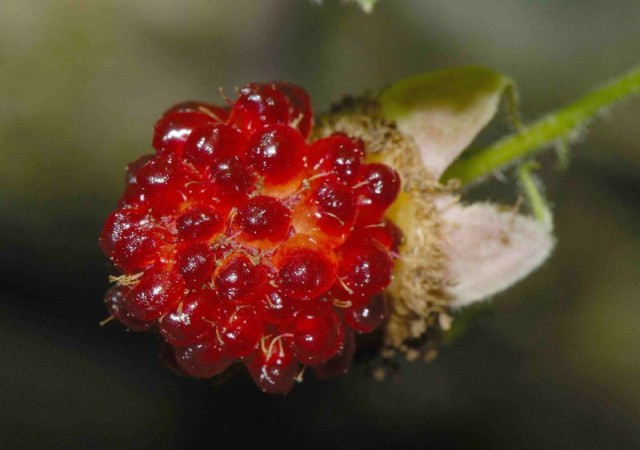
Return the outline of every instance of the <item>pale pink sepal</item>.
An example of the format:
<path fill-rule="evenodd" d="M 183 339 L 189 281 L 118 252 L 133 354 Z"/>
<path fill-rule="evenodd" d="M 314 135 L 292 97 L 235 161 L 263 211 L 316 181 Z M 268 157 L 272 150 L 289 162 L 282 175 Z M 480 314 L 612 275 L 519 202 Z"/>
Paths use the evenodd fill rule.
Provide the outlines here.
<path fill-rule="evenodd" d="M 476 136 L 494 116 L 499 106 L 499 96 L 487 96 L 477 100 L 477 107 L 467 114 L 461 114 L 457 111 L 446 109 L 433 109 L 415 113 L 398 121 L 398 128 L 402 133 L 412 136 L 418 147 L 424 165 L 435 179 L 439 179 L 446 169 L 471 143 Z"/>
<path fill-rule="evenodd" d="M 539 267 L 549 257 L 554 245 L 554 240 L 550 229 L 533 219 L 512 211 L 501 210 L 498 206 L 486 203 L 478 203 L 467 206 L 453 202 L 441 210 L 442 227 L 441 232 L 443 249 L 447 262 L 447 276 L 451 284 L 447 291 L 452 297 L 452 307 L 458 308 L 489 297 L 511 286 Z"/>
<path fill-rule="evenodd" d="M 449 165 L 460 156 L 478 134 L 491 120 L 497 112 L 501 98 L 506 89 L 513 86 L 511 79 L 491 70 L 481 67 L 455 67 L 420 75 L 395 83 L 380 94 L 379 100 L 384 116 L 396 122 L 400 132 L 413 138 L 419 149 L 423 165 L 434 178 L 438 179 Z"/>

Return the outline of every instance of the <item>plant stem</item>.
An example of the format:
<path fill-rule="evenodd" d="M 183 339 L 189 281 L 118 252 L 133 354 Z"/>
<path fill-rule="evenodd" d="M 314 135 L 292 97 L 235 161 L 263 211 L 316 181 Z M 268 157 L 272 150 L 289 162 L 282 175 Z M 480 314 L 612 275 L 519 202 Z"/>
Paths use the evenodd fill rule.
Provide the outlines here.
<path fill-rule="evenodd" d="M 538 168 L 539 164 L 534 161 L 526 161 L 518 166 L 517 175 L 523 190 L 527 198 L 532 211 L 537 220 L 545 226 L 550 231 L 553 227 L 553 217 L 549 208 L 531 172 L 531 170 Z"/>
<path fill-rule="evenodd" d="M 452 164 L 442 177 L 443 182 L 453 179 L 458 179 L 463 185 L 473 181 L 501 167 L 551 144 L 560 139 L 569 139 L 578 128 L 584 126 L 600 112 L 619 101 L 634 95 L 640 94 L 640 66 L 606 85 L 586 95 L 574 103 L 546 116 L 532 125 L 524 127 L 520 132 L 502 139 L 491 146 L 475 153 L 467 158 L 461 158 Z"/>

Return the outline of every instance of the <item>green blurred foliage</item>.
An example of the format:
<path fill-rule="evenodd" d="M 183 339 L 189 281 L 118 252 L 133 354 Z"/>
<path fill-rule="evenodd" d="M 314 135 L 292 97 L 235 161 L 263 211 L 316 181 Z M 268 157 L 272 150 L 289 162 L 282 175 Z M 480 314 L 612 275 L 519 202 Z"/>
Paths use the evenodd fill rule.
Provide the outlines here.
<path fill-rule="evenodd" d="M 321 7 L 310 1 L 190 0 L 175 3 L 146 0 L 4 0 L 0 6 L 0 235 L 2 274 L 0 368 L 0 443 L 5 447 L 177 447 L 218 443 L 225 447 L 276 446 L 435 447 L 638 447 L 640 443 L 640 328 L 635 321 L 640 315 L 640 103 L 635 100 L 613 110 L 587 132 L 571 153 L 569 171 L 557 173 L 552 155 L 544 159 L 543 177 L 556 215 L 558 246 L 550 263 L 508 293 L 497 296 L 490 314 L 479 314 L 433 364 L 403 365 L 398 381 L 378 384 L 357 370 L 338 381 L 319 383 L 309 379 L 284 400 L 264 396 L 241 377 L 214 391 L 208 384 L 174 377 L 156 361 L 155 339 L 96 324 L 105 317 L 99 297 L 106 286 L 107 266 L 95 243 L 103 220 L 117 202 L 126 163 L 149 151 L 153 122 L 169 105 L 188 98 L 223 103 L 218 88 L 233 97 L 234 88 L 248 81 L 286 79 L 305 86 L 319 112 L 346 93 L 376 92 L 396 79 L 450 65 L 482 64 L 511 76 L 520 86 L 525 120 L 535 118 L 637 64 L 640 45 L 640 10 L 635 0 L 587 1 L 475 0 L 381 0 L 372 14 L 328 0 Z M 512 202 L 515 193 L 498 181 L 469 195 Z M 489 130 L 480 139 L 496 138 Z"/>

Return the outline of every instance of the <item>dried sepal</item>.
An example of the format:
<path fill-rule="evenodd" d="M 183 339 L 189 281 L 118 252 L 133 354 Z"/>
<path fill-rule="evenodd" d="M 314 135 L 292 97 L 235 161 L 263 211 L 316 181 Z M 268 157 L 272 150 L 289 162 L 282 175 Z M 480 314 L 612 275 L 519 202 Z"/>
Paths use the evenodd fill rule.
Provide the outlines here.
<path fill-rule="evenodd" d="M 347 98 L 320 121 L 315 133 L 321 136 L 342 132 L 362 139 L 366 144 L 368 160 L 384 162 L 397 170 L 402 180 L 402 192 L 387 214 L 403 231 L 405 238 L 394 272 L 394 279 L 387 291 L 391 297 L 390 314 L 385 330 L 383 357 L 395 354 L 398 350 L 415 359 L 416 351 L 432 348 L 432 338 L 451 326 L 451 310 L 489 297 L 511 286 L 539 266 L 549 255 L 553 247 L 553 238 L 548 228 L 510 208 L 487 204 L 464 206 L 459 200 L 455 181 L 442 186 L 437 179 L 494 116 L 503 92 L 513 87 L 510 80 L 490 70 L 479 68 L 461 68 L 446 70 L 400 82 L 387 89 L 378 100 Z"/>

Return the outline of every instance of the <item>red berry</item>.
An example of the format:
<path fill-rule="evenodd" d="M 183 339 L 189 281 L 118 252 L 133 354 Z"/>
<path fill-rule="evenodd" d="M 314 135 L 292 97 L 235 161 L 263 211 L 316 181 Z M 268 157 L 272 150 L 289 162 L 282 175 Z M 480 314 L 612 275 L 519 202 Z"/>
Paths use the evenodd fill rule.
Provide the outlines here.
<path fill-rule="evenodd" d="M 212 166 L 212 179 L 220 193 L 222 201 L 232 205 L 241 203 L 248 198 L 249 194 L 255 189 L 256 183 L 255 175 L 242 161 L 239 157 L 235 156 L 221 159 Z"/>
<path fill-rule="evenodd" d="M 358 224 L 368 224 L 378 222 L 383 216 L 386 209 L 391 205 L 398 195 L 400 188 L 400 178 L 396 171 L 385 165 L 377 164 L 366 164 L 361 168 L 360 179 L 356 186 L 359 197 L 358 208 L 358 216 L 357 220 Z"/>
<path fill-rule="evenodd" d="M 169 233 L 161 227 L 157 226 L 148 215 L 139 210 L 129 209 L 115 210 L 106 221 L 100 239 L 100 245 L 116 266 L 125 272 L 132 272 L 148 267 L 158 260 L 162 249 L 170 239 Z"/>
<path fill-rule="evenodd" d="M 221 320 L 218 327 L 219 331 L 219 338 L 227 349 L 230 355 L 235 358 L 241 358 L 250 355 L 256 348 L 264 331 L 264 321 L 262 315 L 254 308 L 249 306 L 239 308 L 226 317 L 226 319 Z"/>
<path fill-rule="evenodd" d="M 298 129 L 305 139 L 308 137 L 311 130 L 313 116 L 310 99 L 307 93 L 301 87 L 285 82 L 278 82 L 274 84 L 280 92 L 286 97 L 289 103 L 289 125 Z"/>
<path fill-rule="evenodd" d="M 225 320 L 237 309 L 238 305 L 235 305 L 229 302 L 223 301 L 218 297 L 214 289 L 213 294 L 215 297 L 215 301 L 211 302 L 211 312 L 212 322 L 218 327 L 223 320 Z"/>
<path fill-rule="evenodd" d="M 109 289 L 105 295 L 104 300 L 105 305 L 110 316 L 114 318 L 131 330 L 137 332 L 146 331 L 153 327 L 154 322 L 142 321 L 135 318 L 124 306 L 122 301 L 124 297 L 130 290 L 130 288 L 116 285 Z"/>
<path fill-rule="evenodd" d="M 313 371 L 319 379 L 326 379 L 347 373 L 350 368 L 356 348 L 355 334 L 349 330 L 345 330 L 344 342 L 341 350 L 332 357 L 324 362 L 313 366 Z"/>
<path fill-rule="evenodd" d="M 214 253 L 211 245 L 206 243 L 193 243 L 180 246 L 176 257 L 175 268 L 185 281 L 187 286 L 191 288 L 197 287 L 210 280 L 211 275 L 215 264 Z"/>
<path fill-rule="evenodd" d="M 146 196 L 148 205 L 153 209 L 158 211 L 162 214 L 169 213 L 179 208 L 180 204 L 186 199 L 187 183 L 197 180 L 195 173 L 189 166 L 180 160 L 174 155 L 158 156 L 151 159 L 137 172 L 136 177 L 137 184 L 141 190 Z"/>
<path fill-rule="evenodd" d="M 275 84 L 266 84 L 252 83 L 240 89 L 240 94 L 233 107 L 229 119 L 229 123 L 240 130 L 248 137 L 260 130 L 267 124 L 288 124 L 290 119 L 289 103 L 285 95 L 279 90 Z"/>
<path fill-rule="evenodd" d="M 204 341 L 191 345 L 180 347 L 176 347 L 175 351 L 176 361 L 180 368 L 190 375 L 201 378 L 208 378 L 216 375 L 222 372 L 231 365 L 233 359 L 228 353 L 225 347 L 218 342 L 217 338 L 214 336 Z"/>
<path fill-rule="evenodd" d="M 137 207 L 145 204 L 145 195 L 137 184 L 136 176 L 138 171 L 151 159 L 156 155 L 152 154 L 148 154 L 142 156 L 135 161 L 127 165 L 126 170 L 125 182 L 126 184 L 125 191 L 120 199 L 119 204 L 119 208 L 130 207 Z"/>
<path fill-rule="evenodd" d="M 261 302 L 263 316 L 268 323 L 280 325 L 291 322 L 295 317 L 300 305 L 299 300 L 284 296 L 278 289 L 271 287 L 262 299 Z"/>
<path fill-rule="evenodd" d="M 283 294 L 296 299 L 308 299 L 316 297 L 327 291 L 336 278 L 338 265 L 335 255 L 326 243 L 310 236 L 298 234 L 289 239 L 278 248 L 274 256 L 274 260 L 278 269 L 278 283 Z"/>
<path fill-rule="evenodd" d="M 175 310 L 165 315 L 160 319 L 159 326 L 160 333 L 168 343 L 178 346 L 193 344 L 213 335 L 214 333 L 212 306 L 217 300 L 214 293 L 209 290 L 198 290 L 189 294 L 180 302 Z"/>
<path fill-rule="evenodd" d="M 155 154 L 145 154 L 140 157 L 136 160 L 126 166 L 126 170 L 125 181 L 127 185 L 136 185 L 137 181 L 136 176 L 140 169 L 146 165 L 149 160 L 155 158 Z"/>
<path fill-rule="evenodd" d="M 234 233 L 238 231 L 237 240 L 251 247 L 264 249 L 273 247 L 285 240 L 289 233 L 291 218 L 291 213 L 289 209 L 277 199 L 267 196 L 257 196 L 250 199 L 239 209 L 234 218 L 233 223 Z"/>
<path fill-rule="evenodd" d="M 287 394 L 293 387 L 298 371 L 298 363 L 294 356 L 290 345 L 286 337 L 282 336 L 277 336 L 264 339 L 260 349 L 251 360 L 246 363 L 249 372 L 257 386 L 264 392 L 279 394 Z"/>
<path fill-rule="evenodd" d="M 348 242 L 338 250 L 340 259 L 339 282 L 335 287 L 346 291 L 346 297 L 351 298 L 369 296 L 380 292 L 390 284 L 393 267 L 393 261 L 387 250 L 376 240 L 357 238 Z"/>
<path fill-rule="evenodd" d="M 184 296 L 184 282 L 181 277 L 170 272 L 159 271 L 157 272 L 147 272 L 123 299 L 123 304 L 128 311 L 137 319 L 143 321 L 150 321 L 158 319 L 175 307 Z"/>
<path fill-rule="evenodd" d="M 193 165 L 201 170 L 212 166 L 224 158 L 239 156 L 242 158 L 246 152 L 246 140 L 238 131 L 224 124 L 210 124 L 199 128 L 194 129 L 185 143 L 183 156 L 185 161 Z"/>
<path fill-rule="evenodd" d="M 259 387 L 267 392 L 286 393 L 291 389 L 300 363 L 313 365 L 319 375 L 347 370 L 352 354 L 353 331 L 371 331 L 384 320 L 379 298 L 370 298 L 391 282 L 392 254 L 396 255 L 402 235 L 383 215 L 398 193 L 400 179 L 393 170 L 381 164 L 363 164 L 364 142 L 339 133 L 307 144 L 313 120 L 309 96 L 296 85 L 280 82 L 264 84 L 253 83 L 242 88 L 230 111 L 206 103 L 188 102 L 173 106 L 156 124 L 153 144 L 157 154 L 144 156 L 127 167 L 126 188 L 118 209 L 109 216 L 100 237 L 100 245 L 122 275 L 120 283 L 137 283 L 132 287 L 117 286 L 104 298 L 111 315 L 133 330 L 158 328 L 166 343 L 163 353 L 177 371 L 200 377 L 214 376 L 241 358 Z"/>
<path fill-rule="evenodd" d="M 248 155 L 248 161 L 262 178 L 263 184 L 263 192 L 272 195 L 285 196 L 292 193 L 298 189 L 305 175 L 304 168 L 304 159 L 306 155 L 306 145 L 302 136 L 299 132 L 285 125 L 273 125 L 264 129 L 260 134 L 256 134 L 250 143 Z"/>
<path fill-rule="evenodd" d="M 110 257 L 116 245 L 122 240 L 123 233 L 129 229 L 134 228 L 142 228 L 153 227 L 152 223 L 147 214 L 138 209 L 123 209 L 113 211 L 107 219 L 103 227 L 99 240 L 99 244 L 105 253 Z"/>
<path fill-rule="evenodd" d="M 377 294 L 368 299 L 360 300 L 354 300 L 351 306 L 345 309 L 344 313 L 344 317 L 346 324 L 355 330 L 361 333 L 369 333 L 376 329 L 384 321 L 386 313 L 386 307 L 385 296 L 382 294 Z"/>
<path fill-rule="evenodd" d="M 211 206 L 195 206 L 182 213 L 176 220 L 176 227 L 178 236 L 182 241 L 199 240 L 208 240 L 223 231 L 226 219 L 226 214 L 223 214 Z"/>
<path fill-rule="evenodd" d="M 160 259 L 162 250 L 166 245 L 167 241 L 170 239 L 167 232 L 158 227 L 132 228 L 123 232 L 121 240 L 116 244 L 112 253 L 112 259 L 115 265 L 122 270 L 129 273 L 148 268 L 154 263 Z"/>
<path fill-rule="evenodd" d="M 200 127 L 225 121 L 226 116 L 226 112 L 217 106 L 193 102 L 187 102 L 176 105 L 165 113 L 164 115 L 155 125 L 153 141 L 153 146 L 159 154 L 171 154 L 182 155 L 183 149 L 186 141 L 193 130 Z"/>
<path fill-rule="evenodd" d="M 363 226 L 354 230 L 353 235 L 362 238 L 369 238 L 377 240 L 381 244 L 390 252 L 399 253 L 399 249 L 404 239 L 404 236 L 401 230 L 391 221 L 389 219 L 383 218 L 380 222 Z"/>
<path fill-rule="evenodd" d="M 338 181 L 345 184 L 354 184 L 359 175 L 364 155 L 364 146 L 362 141 L 354 141 L 345 136 L 338 135 L 334 135 L 327 138 L 317 140 L 309 149 L 308 165 L 312 168 L 312 173 L 329 173 L 335 176 Z"/>
<path fill-rule="evenodd" d="M 240 305 L 244 305 L 252 303 L 264 294 L 267 284 L 267 276 L 265 268 L 254 263 L 246 255 L 239 253 L 233 253 L 225 259 L 222 263 L 216 270 L 213 276 L 213 282 L 216 292 L 220 299 Z"/>
<path fill-rule="evenodd" d="M 353 229 L 356 217 L 356 198 L 352 190 L 333 180 L 325 180 L 320 186 L 301 202 L 297 206 L 294 211 L 293 222 L 296 231 L 309 234 L 314 236 L 325 237 L 332 247 L 342 244 L 347 238 Z"/>
<path fill-rule="evenodd" d="M 145 203 L 145 196 L 141 189 L 135 184 L 129 184 L 125 186 L 125 190 L 123 194 L 120 198 L 118 204 L 118 208 L 133 208 L 141 206 Z"/>
<path fill-rule="evenodd" d="M 314 365 L 326 361 L 334 355 L 341 349 L 343 334 L 342 326 L 340 321 L 331 307 L 323 304 L 312 304 L 305 305 L 303 309 L 297 315 L 292 327 L 294 336 L 293 347 L 296 355 L 299 361 L 304 364 Z"/>

